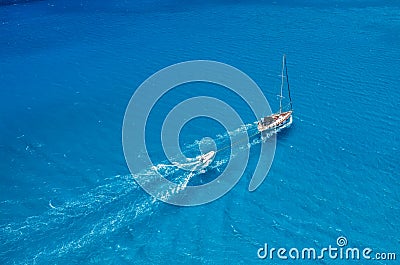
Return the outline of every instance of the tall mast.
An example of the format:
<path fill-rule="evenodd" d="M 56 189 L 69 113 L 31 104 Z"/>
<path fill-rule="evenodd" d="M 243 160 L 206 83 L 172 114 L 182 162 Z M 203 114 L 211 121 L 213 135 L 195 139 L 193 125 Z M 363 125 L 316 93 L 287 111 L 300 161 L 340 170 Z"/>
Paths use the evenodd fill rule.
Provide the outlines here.
<path fill-rule="evenodd" d="M 283 92 L 284 78 L 285 62 L 285 55 L 283 55 L 282 64 L 281 78 L 282 78 L 281 82 L 280 97 L 280 111 L 278 112 L 282 113 L 282 104 Z"/>
<path fill-rule="evenodd" d="M 288 76 L 288 72 L 286 62 L 286 57 L 284 54 L 284 63 L 286 75 L 287 86 L 288 90 L 288 94 L 290 102 L 290 110 L 292 110 L 292 101 L 290 91 L 289 80 Z"/>

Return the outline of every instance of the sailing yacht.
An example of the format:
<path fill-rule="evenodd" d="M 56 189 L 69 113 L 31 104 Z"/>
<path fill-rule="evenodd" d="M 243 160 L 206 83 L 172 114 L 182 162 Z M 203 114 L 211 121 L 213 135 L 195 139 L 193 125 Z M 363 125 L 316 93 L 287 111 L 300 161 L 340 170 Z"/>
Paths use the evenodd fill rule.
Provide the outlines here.
<path fill-rule="evenodd" d="M 286 57 L 287 56 L 283 55 L 282 66 L 282 73 L 281 75 L 282 79 L 281 86 L 279 98 L 280 98 L 280 105 L 279 112 L 273 114 L 262 118 L 258 121 L 258 125 L 257 127 L 259 132 L 269 132 L 278 131 L 291 125 L 293 120 L 292 113 L 293 113 L 291 96 L 290 95 L 290 91 L 286 61 Z M 286 78 L 289 100 L 289 105 L 284 108 L 282 105 L 283 94 L 283 90 L 285 78 Z"/>

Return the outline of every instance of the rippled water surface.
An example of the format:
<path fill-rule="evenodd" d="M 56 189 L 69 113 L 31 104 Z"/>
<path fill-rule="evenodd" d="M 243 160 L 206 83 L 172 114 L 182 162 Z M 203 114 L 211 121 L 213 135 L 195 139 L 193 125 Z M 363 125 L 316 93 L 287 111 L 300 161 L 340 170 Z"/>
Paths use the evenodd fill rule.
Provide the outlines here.
<path fill-rule="evenodd" d="M 326 247 L 340 236 L 347 237 L 349 246 L 400 253 L 400 178 L 399 154 L 400 6 L 396 1 L 199 1 L 2 1 L 0 12 L 0 264 L 241 264 L 290 263 L 294 261 L 258 260 L 256 251 L 266 243 L 273 247 Z M 122 152 L 121 133 L 124 111 L 133 92 L 147 77 L 169 64 L 198 59 L 214 60 L 229 64 L 245 72 L 261 87 L 274 111 L 278 108 L 277 94 L 279 90 L 281 57 L 284 52 L 287 56 L 294 108 L 294 125 L 279 134 L 274 162 L 264 183 L 254 193 L 247 190 L 260 145 L 257 139 L 252 139 L 249 168 L 234 189 L 217 201 L 198 207 L 176 207 L 154 200 L 137 185 L 128 169 Z M 155 131 L 148 136 L 150 150 L 158 170 L 183 186 L 201 184 L 217 177 L 229 158 L 229 152 L 219 153 L 208 172 L 194 175 L 166 167 L 158 133 L 166 114 L 180 100 L 201 94 L 223 99 L 238 112 L 250 130 L 254 130 L 254 117 L 247 106 L 236 96 L 209 84 L 191 84 L 179 88 L 157 105 L 157 113 L 152 115 Z M 193 157 L 200 154 L 195 141 L 207 136 L 214 138 L 221 146 L 229 142 L 228 135 L 218 123 L 200 119 L 189 124 L 183 129 L 181 140 L 183 152 Z M 316 262 L 320 264 L 342 264 L 346 261 L 324 259 Z M 378 264 L 396 264 L 392 262 L 373 261 Z"/>

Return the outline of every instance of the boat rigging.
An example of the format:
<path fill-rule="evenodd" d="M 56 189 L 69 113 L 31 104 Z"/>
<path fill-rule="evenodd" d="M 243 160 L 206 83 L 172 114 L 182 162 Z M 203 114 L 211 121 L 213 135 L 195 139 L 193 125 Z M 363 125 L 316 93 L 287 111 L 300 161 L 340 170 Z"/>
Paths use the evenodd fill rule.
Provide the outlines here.
<path fill-rule="evenodd" d="M 292 101 L 290 93 L 290 89 L 288 76 L 288 72 L 286 62 L 286 57 L 287 56 L 283 55 L 282 63 L 281 82 L 280 95 L 278 96 L 280 101 L 278 102 L 280 103 L 279 112 L 274 113 L 271 115 L 261 118 L 257 125 L 258 131 L 262 133 L 267 132 L 271 132 L 279 130 L 287 127 L 291 125 L 293 120 L 292 113 L 293 115 Z M 284 110 L 282 105 L 282 101 L 284 97 L 283 94 L 283 89 L 285 81 L 285 77 L 286 78 L 289 100 L 289 110 Z"/>
<path fill-rule="evenodd" d="M 175 165 L 179 165 L 179 167 L 192 171 L 204 170 L 206 168 L 211 164 L 216 154 L 241 142 L 246 139 L 252 138 L 260 133 L 262 138 L 269 134 L 278 132 L 282 129 L 288 127 L 292 124 L 293 120 L 293 113 L 292 102 L 289 83 L 287 66 L 286 63 L 286 57 L 287 56 L 283 55 L 282 63 L 281 80 L 280 94 L 278 95 L 279 99 L 279 112 L 274 113 L 271 115 L 263 117 L 257 122 L 257 127 L 258 131 L 249 137 L 245 137 L 234 142 L 229 145 L 222 148 L 216 151 L 211 151 L 205 154 L 198 156 L 189 162 L 184 164 L 172 163 Z M 283 107 L 282 102 L 285 97 L 283 95 L 283 91 L 285 80 L 286 79 L 289 100 L 289 104 Z"/>

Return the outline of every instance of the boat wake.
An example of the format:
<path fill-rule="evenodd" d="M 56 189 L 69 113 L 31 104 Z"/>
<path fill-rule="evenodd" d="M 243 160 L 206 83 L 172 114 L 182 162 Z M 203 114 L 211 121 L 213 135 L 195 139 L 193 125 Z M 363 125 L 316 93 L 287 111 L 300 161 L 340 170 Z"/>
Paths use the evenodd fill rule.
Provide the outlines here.
<path fill-rule="evenodd" d="M 119 175 L 104 179 L 102 184 L 74 199 L 60 203 L 55 203 L 56 197 L 49 201 L 49 209 L 42 215 L 29 217 L 23 222 L 10 223 L 0 226 L 0 239 L 3 252 L 0 256 L 2 260 L 7 254 L 7 259 L 4 263 L 11 260 L 16 264 L 21 263 L 48 263 L 60 258 L 67 258 L 69 253 L 87 253 L 87 248 L 91 249 L 102 242 L 103 238 L 122 229 L 126 229 L 133 233 L 135 229 L 132 225 L 142 221 L 146 217 L 152 216 L 162 204 L 157 200 L 144 193 L 134 180 L 139 177 L 144 177 L 150 182 L 159 178 L 159 174 L 177 184 L 176 188 L 164 190 L 160 187 L 160 197 L 167 199 L 185 189 L 192 179 L 205 173 L 204 170 L 193 171 L 182 169 L 183 165 L 177 164 L 160 163 L 137 174 Z M 241 143 L 231 150 L 231 157 L 227 151 L 219 152 L 212 163 L 206 169 L 220 172 L 231 158 L 235 156 L 235 153 L 258 144 L 263 140 L 255 138 L 248 142 Z M 256 129 L 256 124 L 249 124 L 234 131 L 217 136 L 215 140 L 218 146 L 230 145 L 232 137 L 239 139 L 246 134 L 252 132 Z M 188 153 L 194 153 L 199 145 L 199 141 L 185 147 Z M 49 240 L 50 237 L 58 240 Z"/>

